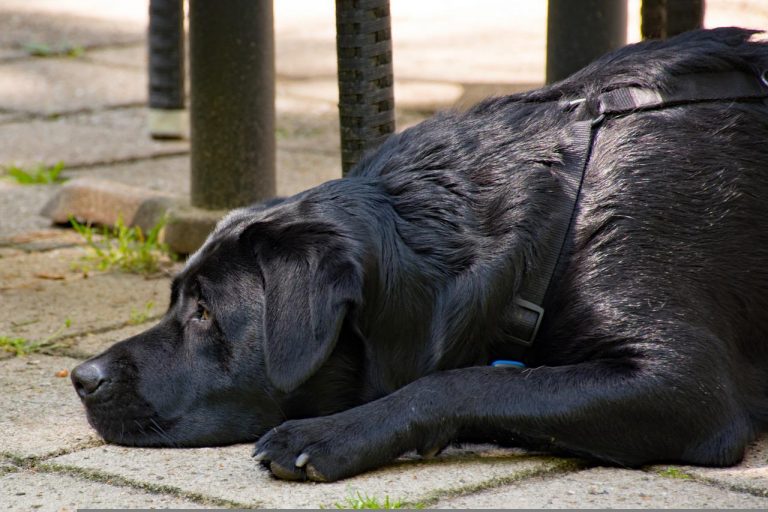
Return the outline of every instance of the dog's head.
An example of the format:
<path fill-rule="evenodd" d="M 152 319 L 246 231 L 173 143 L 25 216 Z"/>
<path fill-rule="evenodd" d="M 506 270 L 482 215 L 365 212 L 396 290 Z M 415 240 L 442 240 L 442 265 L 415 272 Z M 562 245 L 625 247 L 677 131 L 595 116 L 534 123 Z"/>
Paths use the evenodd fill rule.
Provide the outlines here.
<path fill-rule="evenodd" d="M 326 206 L 309 202 L 285 201 L 238 211 L 223 220 L 202 248 L 190 258 L 183 271 L 173 281 L 170 306 L 159 324 L 145 332 L 116 344 L 103 353 L 79 365 L 72 373 L 73 383 L 86 408 L 89 421 L 106 440 L 128 445 L 164 445 L 187 446 L 212 445 L 251 440 L 286 419 L 292 398 L 303 388 L 314 386 L 312 379 L 334 350 L 346 319 L 361 299 L 361 272 L 352 236 L 345 232 Z"/>

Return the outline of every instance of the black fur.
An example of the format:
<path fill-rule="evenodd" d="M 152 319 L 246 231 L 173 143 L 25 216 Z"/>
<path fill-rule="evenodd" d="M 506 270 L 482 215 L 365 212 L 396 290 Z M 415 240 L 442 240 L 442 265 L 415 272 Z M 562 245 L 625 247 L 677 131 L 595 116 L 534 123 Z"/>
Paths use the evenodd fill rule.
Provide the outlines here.
<path fill-rule="evenodd" d="M 537 270 L 553 220 L 552 205 L 560 200 L 563 153 L 574 142 L 566 137 L 571 114 L 556 100 L 581 98 L 629 85 L 665 90 L 682 73 L 736 69 L 757 74 L 768 67 L 768 45 L 748 41 L 753 32 L 734 28 L 693 32 L 666 41 L 635 44 L 608 55 L 563 82 L 536 91 L 486 101 L 465 112 L 446 112 L 392 137 L 356 167 L 354 174 L 291 197 L 235 212 L 223 221 L 174 282 L 170 308 L 158 327 L 116 345 L 72 373 L 94 427 L 109 441 L 130 445 L 197 446 L 256 440 L 258 457 L 280 478 L 336 480 L 379 466 L 412 449 L 431 454 L 453 441 L 470 439 L 550 448 L 628 467 L 663 461 L 710 465 L 734 465 L 768 417 L 768 107 L 762 101 L 710 102 L 607 118 L 597 134 L 563 261 L 545 304 L 546 313 L 539 337 L 524 359 L 529 369 L 491 368 L 489 362 L 510 356 L 507 313 L 525 274 Z M 84 382 L 96 372 L 100 382 Z"/>

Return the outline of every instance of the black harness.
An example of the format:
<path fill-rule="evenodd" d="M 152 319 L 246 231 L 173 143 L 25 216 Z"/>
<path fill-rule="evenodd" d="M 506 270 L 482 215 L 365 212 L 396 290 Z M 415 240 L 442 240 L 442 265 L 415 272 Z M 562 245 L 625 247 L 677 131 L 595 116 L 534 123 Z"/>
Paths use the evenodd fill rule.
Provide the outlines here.
<path fill-rule="evenodd" d="M 569 137 L 572 142 L 564 153 L 562 184 L 566 198 L 559 204 L 553 206 L 553 213 L 556 220 L 544 243 L 545 251 L 539 266 L 526 274 L 515 300 L 510 329 L 517 352 L 513 357 L 520 359 L 535 340 L 544 314 L 543 304 L 552 286 L 553 277 L 562 261 L 567 239 L 576 215 L 579 196 L 592 150 L 595 136 L 605 119 L 640 112 L 688 104 L 726 101 L 737 102 L 753 100 L 764 100 L 768 98 L 768 69 L 759 74 L 736 71 L 697 73 L 681 75 L 669 92 L 635 87 L 620 88 L 603 93 L 594 98 L 584 98 L 561 102 L 564 111 L 573 112 L 577 120 L 570 125 Z"/>

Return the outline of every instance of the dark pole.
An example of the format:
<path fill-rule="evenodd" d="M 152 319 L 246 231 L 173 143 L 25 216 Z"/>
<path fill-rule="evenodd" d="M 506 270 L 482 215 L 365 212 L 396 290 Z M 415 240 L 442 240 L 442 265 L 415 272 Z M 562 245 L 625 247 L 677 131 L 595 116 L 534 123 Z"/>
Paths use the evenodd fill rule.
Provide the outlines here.
<path fill-rule="evenodd" d="M 703 27 L 705 7 L 705 0 L 642 0 L 641 7 L 641 31 L 643 39 L 662 39 L 674 36 L 687 31 Z"/>
<path fill-rule="evenodd" d="M 275 195 L 275 102 L 274 37 L 272 0 L 189 0 L 191 111 L 191 198 L 193 206 L 215 210 L 243 206 Z"/>
<path fill-rule="evenodd" d="M 185 100 L 184 85 L 185 78 L 184 59 L 184 9 L 183 0 L 150 0 L 149 9 L 148 54 L 149 88 L 149 132 L 155 138 L 181 138 L 186 132 Z"/>
<path fill-rule="evenodd" d="M 342 169 L 345 174 L 357 163 L 365 152 L 378 146 L 395 128 L 390 10 L 388 0 L 336 0 L 336 20 Z"/>
<path fill-rule="evenodd" d="M 549 0 L 548 6 L 546 82 L 550 83 L 563 79 L 605 53 L 626 44 L 627 20 L 627 6 L 625 0 Z"/>

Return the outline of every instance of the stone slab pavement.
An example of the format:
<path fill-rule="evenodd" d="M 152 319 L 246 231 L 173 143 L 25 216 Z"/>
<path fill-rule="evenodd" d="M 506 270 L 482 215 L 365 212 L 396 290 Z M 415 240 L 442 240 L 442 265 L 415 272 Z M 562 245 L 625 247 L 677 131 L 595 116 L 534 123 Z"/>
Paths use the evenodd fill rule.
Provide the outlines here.
<path fill-rule="evenodd" d="M 101 0 L 4 0 L 0 4 L 0 390 L 0 505 L 9 510 L 73 510 L 84 507 L 127 508 L 333 507 L 359 495 L 438 508 L 768 508 L 768 436 L 755 441 L 742 464 L 732 468 L 653 466 L 635 470 L 591 466 L 581 461 L 483 445 L 452 448 L 430 461 L 408 454 L 387 467 L 334 484 L 298 484 L 273 480 L 249 458 L 250 445 L 195 449 L 134 449 L 104 444 L 89 426 L 66 374 L 79 362 L 151 326 L 167 306 L 172 270 L 150 278 L 113 271 L 84 273 L 79 267 L 87 250 L 78 234 L 50 224 L 38 211 L 61 185 L 22 186 L 5 175 L 10 164 L 31 168 L 65 162 L 64 178 L 97 178 L 184 197 L 189 193 L 188 141 L 153 141 L 146 134 L 146 68 L 145 33 L 147 0 L 114 3 Z M 392 0 L 398 128 L 417 123 L 436 109 L 466 106 L 486 96 L 536 87 L 543 80 L 545 3 L 522 0 L 482 0 L 463 2 Z M 276 1 L 278 192 L 286 196 L 340 175 L 332 0 Z M 760 0 L 708 0 L 706 25 L 768 26 L 768 6 Z M 1 347 L 11 339 L 45 343 L 25 356 L 15 356 Z M 78 56 L 32 57 L 30 47 L 58 50 L 76 49 Z M 630 0 L 630 41 L 638 39 L 638 0 Z"/>

